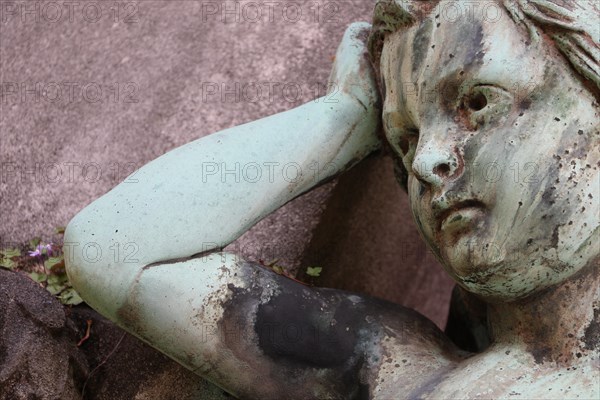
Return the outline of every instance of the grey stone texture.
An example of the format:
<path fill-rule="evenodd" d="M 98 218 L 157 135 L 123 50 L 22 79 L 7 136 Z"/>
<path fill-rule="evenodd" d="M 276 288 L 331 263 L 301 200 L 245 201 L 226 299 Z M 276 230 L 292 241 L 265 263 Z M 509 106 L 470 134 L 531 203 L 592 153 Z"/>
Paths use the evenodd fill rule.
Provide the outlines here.
<path fill-rule="evenodd" d="M 93 400 L 218 400 L 232 398 L 221 389 L 201 379 L 193 373 L 134 337 L 128 334 L 84 304 L 71 309 L 70 317 L 79 329 L 81 338 L 84 333 L 87 319 L 92 321 L 91 337 L 81 345 L 80 350 L 86 357 L 90 366 L 90 372 L 81 388 L 85 400 Z"/>
<path fill-rule="evenodd" d="M 74 307 L 64 307 L 44 289 L 23 274 L 0 270 L 0 400 L 74 400 L 78 399 L 97 400 L 218 400 L 232 398 L 218 388 L 201 379 L 175 362 L 126 333 L 85 305 Z M 86 334 L 87 320 L 91 321 L 90 337 L 77 348 L 77 343 Z"/>
<path fill-rule="evenodd" d="M 87 360 L 76 348 L 76 331 L 72 323 L 67 319 L 62 305 L 45 290 L 24 275 L 10 272 L 0 269 L 0 400 L 49 399 L 75 400 L 80 398 L 78 384 L 88 372 Z"/>

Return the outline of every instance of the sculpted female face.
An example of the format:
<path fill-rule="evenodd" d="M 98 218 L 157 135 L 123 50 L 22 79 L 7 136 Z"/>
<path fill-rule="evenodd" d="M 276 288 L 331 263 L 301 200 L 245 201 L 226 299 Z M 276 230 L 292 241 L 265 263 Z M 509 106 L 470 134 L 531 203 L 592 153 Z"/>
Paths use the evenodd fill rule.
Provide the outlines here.
<path fill-rule="evenodd" d="M 544 38 L 536 43 L 502 10 L 503 14 L 492 22 L 476 15 L 465 16 L 453 22 L 432 15 L 420 24 L 388 36 L 385 41 L 381 61 L 385 92 L 383 119 L 387 138 L 409 173 L 408 186 L 411 207 L 421 233 L 448 271 L 462 286 L 491 300 L 507 300 L 521 298 L 541 289 L 563 281 L 584 267 L 595 268 L 598 254 L 600 139 L 598 102 L 550 41 Z"/>

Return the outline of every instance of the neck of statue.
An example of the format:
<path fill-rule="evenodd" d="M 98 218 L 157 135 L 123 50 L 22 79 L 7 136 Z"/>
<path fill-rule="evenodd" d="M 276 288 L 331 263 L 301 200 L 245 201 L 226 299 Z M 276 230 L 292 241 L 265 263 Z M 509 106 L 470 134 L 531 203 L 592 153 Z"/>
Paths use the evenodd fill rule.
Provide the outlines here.
<path fill-rule="evenodd" d="M 522 345 L 531 353 L 538 364 L 547 362 L 565 366 L 586 362 L 593 358 L 597 359 L 600 348 L 600 271 L 597 260 L 565 282 L 526 299 L 509 303 L 488 304 L 488 319 L 493 342 L 497 344 Z"/>

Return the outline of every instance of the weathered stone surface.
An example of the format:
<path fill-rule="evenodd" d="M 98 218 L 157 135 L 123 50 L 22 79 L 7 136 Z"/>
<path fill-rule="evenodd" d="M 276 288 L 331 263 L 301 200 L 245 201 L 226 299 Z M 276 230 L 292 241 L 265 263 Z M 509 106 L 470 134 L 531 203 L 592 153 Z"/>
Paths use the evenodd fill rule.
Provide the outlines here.
<path fill-rule="evenodd" d="M 87 359 L 92 372 L 85 385 L 85 399 L 90 400 L 201 400 L 218 400 L 231 398 L 217 387 L 207 382 L 136 338 L 126 333 L 115 325 L 85 305 L 72 308 L 71 317 L 82 332 L 85 328 L 87 319 L 92 321 L 90 338 L 79 348 Z"/>
<path fill-rule="evenodd" d="M 590 75 L 589 66 L 598 67 L 598 44 L 586 29 L 598 17 L 598 8 L 582 1 L 578 8 L 552 3 L 551 10 L 530 10 L 520 1 L 513 10 L 504 2 L 500 20 L 492 23 L 483 16 L 447 23 L 430 3 L 382 0 L 374 32 L 388 32 L 380 58 L 385 95 L 382 117 L 372 70 L 363 51 L 369 28 L 363 24 L 350 26 L 335 59 L 341 90 L 338 105 L 314 103 L 193 142 L 142 167 L 137 188 L 123 183 L 76 215 L 65 231 L 65 240 L 82 243 L 96 241 L 108 248 L 124 236 L 138 241 L 145 250 L 138 260 L 91 260 L 77 254 L 65 264 L 74 286 L 97 310 L 190 369 L 243 398 L 415 398 L 507 397 L 536 398 L 600 398 L 597 383 L 598 303 L 600 276 L 597 266 L 599 234 L 597 215 L 598 168 L 598 87 L 590 87 L 581 78 L 600 84 L 596 70 Z M 203 160 L 211 159 L 223 166 L 276 159 L 323 165 L 333 164 L 343 169 L 381 148 L 376 134 L 380 123 L 408 188 L 411 209 L 422 237 L 453 278 L 480 301 L 462 301 L 468 329 L 476 332 L 482 323 L 468 324 L 470 313 L 488 326 L 492 347 L 475 341 L 476 354 L 462 351 L 428 320 L 407 308 L 343 291 L 306 287 L 258 264 L 240 262 L 237 254 L 221 253 L 219 243 L 230 243 L 257 221 L 314 186 L 316 182 L 303 173 L 295 183 L 281 177 L 268 183 L 193 180 Z M 312 242 L 328 253 L 315 262 L 323 262 L 334 247 L 357 251 L 345 237 L 340 247 L 330 235 L 349 233 L 354 210 L 342 201 L 345 193 L 357 204 L 370 195 L 358 181 L 371 178 L 367 163 L 345 176 L 350 186 L 335 190 L 323 218 L 324 236 L 315 235 Z M 544 179 L 523 179 L 502 173 L 496 180 L 480 173 L 482 164 L 503 169 L 536 155 Z M 352 273 L 365 281 L 374 261 L 357 266 L 351 254 L 344 261 Z M 447 89 L 433 102 L 426 87 Z M 197 257 L 189 257 L 201 241 L 210 245 Z M 514 85 L 529 88 L 524 100 L 517 95 Z M 356 238 L 368 240 L 369 225 Z M 344 271 L 333 257 L 334 272 Z M 214 333 L 199 341 L 209 326 Z M 298 334 L 290 338 L 288 327 Z"/>
<path fill-rule="evenodd" d="M 205 381 L 162 354 L 125 332 L 85 305 L 69 308 L 63 307 L 54 297 L 25 275 L 0 269 L 0 400 L 38 399 L 43 400 L 76 400 L 84 398 L 88 400 L 205 400 L 218 400 L 231 398 L 217 387 Z M 78 348 L 76 344 L 86 331 L 86 320 L 92 320 L 90 337 Z"/>
<path fill-rule="evenodd" d="M 62 305 L 40 286 L 22 274 L 0 270 L 0 399 L 7 400 L 35 399 L 46 400 L 73 400 L 81 398 L 79 391 L 81 382 L 88 369 L 86 360 L 76 347 L 76 331 L 65 315 Z"/>

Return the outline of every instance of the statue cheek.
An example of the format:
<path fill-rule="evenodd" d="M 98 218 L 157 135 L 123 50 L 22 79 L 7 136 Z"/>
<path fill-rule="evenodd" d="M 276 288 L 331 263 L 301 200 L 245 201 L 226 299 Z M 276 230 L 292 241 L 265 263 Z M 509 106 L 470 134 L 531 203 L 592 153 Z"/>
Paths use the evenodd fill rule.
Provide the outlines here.
<path fill-rule="evenodd" d="M 425 197 L 426 192 L 424 188 L 413 175 L 410 175 L 408 183 L 409 201 L 414 220 L 418 229 L 431 246 L 433 234 L 431 227 L 432 220 L 427 202 L 429 201 L 426 195 Z"/>

